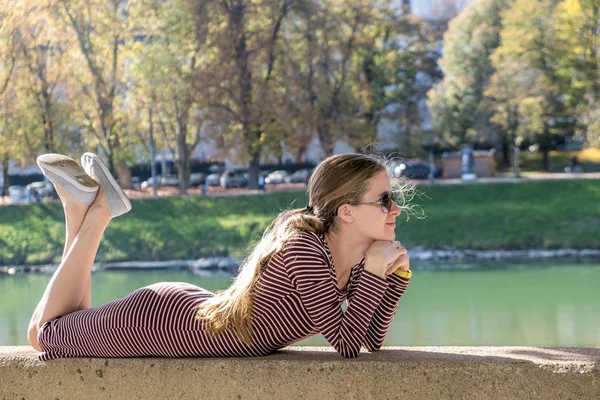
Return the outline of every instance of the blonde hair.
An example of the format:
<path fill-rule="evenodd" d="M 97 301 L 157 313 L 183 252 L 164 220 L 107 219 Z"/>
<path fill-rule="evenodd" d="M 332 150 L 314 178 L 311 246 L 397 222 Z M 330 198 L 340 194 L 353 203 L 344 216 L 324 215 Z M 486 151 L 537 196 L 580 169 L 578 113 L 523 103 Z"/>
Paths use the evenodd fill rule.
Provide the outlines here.
<path fill-rule="evenodd" d="M 337 230 L 336 219 L 337 209 L 344 204 L 361 201 L 362 194 L 367 191 L 370 179 L 380 172 L 387 171 L 387 161 L 374 155 L 356 154 L 331 155 L 316 166 L 308 182 L 309 205 L 306 207 L 286 210 L 280 213 L 265 231 L 261 239 L 246 259 L 241 264 L 238 275 L 230 287 L 218 293 L 198 306 L 196 318 L 205 323 L 207 331 L 214 334 L 233 329 L 241 340 L 249 344 L 252 337 L 252 309 L 254 296 L 259 278 L 268 265 L 273 255 L 281 250 L 289 238 L 299 231 L 308 231 L 320 234 Z M 395 193 L 400 189 L 399 197 L 406 201 L 406 187 L 396 187 Z"/>

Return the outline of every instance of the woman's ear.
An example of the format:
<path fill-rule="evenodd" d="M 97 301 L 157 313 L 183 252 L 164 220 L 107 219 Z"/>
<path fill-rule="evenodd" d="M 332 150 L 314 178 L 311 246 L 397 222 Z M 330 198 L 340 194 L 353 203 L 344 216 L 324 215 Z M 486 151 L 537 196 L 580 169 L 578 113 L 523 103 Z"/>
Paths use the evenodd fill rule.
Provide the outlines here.
<path fill-rule="evenodd" d="M 345 222 L 350 224 L 354 222 L 354 218 L 352 214 L 352 210 L 351 206 L 347 204 L 342 204 L 338 209 L 338 216 Z"/>

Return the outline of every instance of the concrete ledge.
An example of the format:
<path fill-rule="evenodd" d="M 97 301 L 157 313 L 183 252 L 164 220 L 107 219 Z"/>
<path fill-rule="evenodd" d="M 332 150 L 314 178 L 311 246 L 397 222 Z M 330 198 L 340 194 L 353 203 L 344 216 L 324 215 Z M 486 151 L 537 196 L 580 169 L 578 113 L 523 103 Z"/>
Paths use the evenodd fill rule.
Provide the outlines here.
<path fill-rule="evenodd" d="M 119 398 L 128 399 L 148 398 L 231 399 L 401 399 L 443 399 L 447 398 L 498 399 L 600 399 L 600 348 L 476 347 L 389 347 L 373 354 L 365 353 L 354 359 L 343 359 L 334 350 L 324 347 L 292 347 L 271 356 L 256 358 L 161 359 L 157 358 L 114 359 L 87 358 L 63 359 L 41 362 L 36 359 L 37 352 L 30 347 L 0 347 L 0 399 L 19 399 Z"/>

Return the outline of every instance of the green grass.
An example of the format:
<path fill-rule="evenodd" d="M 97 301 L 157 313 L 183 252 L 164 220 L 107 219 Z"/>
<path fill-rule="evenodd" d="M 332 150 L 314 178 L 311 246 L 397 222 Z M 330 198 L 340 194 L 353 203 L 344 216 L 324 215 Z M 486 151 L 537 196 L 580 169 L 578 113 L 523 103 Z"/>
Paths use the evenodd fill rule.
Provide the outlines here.
<path fill-rule="evenodd" d="M 600 181 L 586 180 L 567 181 L 540 181 L 534 182 L 433 186 L 424 189 L 428 199 L 417 200 L 428 216 L 422 220 L 411 219 L 397 227 L 397 237 L 408 244 L 432 248 L 441 248 L 445 246 L 474 249 L 517 249 L 540 248 L 548 249 L 563 248 L 600 248 Z"/>
<path fill-rule="evenodd" d="M 563 151 L 549 151 L 549 168 L 550 172 L 563 172 L 565 167 L 570 165 L 571 156 L 577 156 L 579 162 L 583 164 L 589 163 L 596 164 L 600 164 L 600 149 L 596 148 L 588 148 L 583 150 Z M 540 152 L 521 151 L 519 157 L 519 166 L 522 172 L 539 172 L 543 170 L 543 154 Z M 499 173 L 512 173 L 512 167 L 504 168 L 500 165 L 501 159 L 501 153 L 496 153 L 496 160 Z M 596 166 L 586 165 L 583 172 L 598 172 L 600 167 Z M 512 161 L 512 152 L 510 155 Z"/>
<path fill-rule="evenodd" d="M 419 246 L 436 249 L 451 247 L 462 249 L 600 248 L 600 181 L 588 180 L 571 181 L 542 181 L 538 182 L 420 186 L 419 190 L 424 195 L 414 201 L 425 211 L 426 219 L 398 217 L 397 238 L 408 248 Z M 97 257 L 97 261 L 155 260 L 191 259 L 204 256 L 226 256 L 243 257 L 256 241 L 277 213 L 293 204 L 299 208 L 306 204 L 305 192 L 290 192 L 253 196 L 225 197 L 187 197 L 134 200 L 131 212 L 112 221 L 106 232 Z M 64 225 L 62 207 L 58 204 L 43 204 L 0 207 L 0 265 L 58 262 L 64 241 Z"/>

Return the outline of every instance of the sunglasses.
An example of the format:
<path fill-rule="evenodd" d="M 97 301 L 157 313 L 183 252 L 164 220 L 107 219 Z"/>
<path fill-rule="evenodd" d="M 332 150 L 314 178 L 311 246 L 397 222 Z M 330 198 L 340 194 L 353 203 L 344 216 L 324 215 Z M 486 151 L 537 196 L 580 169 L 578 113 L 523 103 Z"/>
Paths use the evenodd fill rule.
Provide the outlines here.
<path fill-rule="evenodd" d="M 350 204 L 352 205 L 367 204 L 376 204 L 381 205 L 381 209 L 383 213 L 389 213 L 392 207 L 392 203 L 396 203 L 397 197 L 395 194 L 391 193 L 384 193 L 380 200 L 375 202 L 350 202 L 346 204 Z"/>

